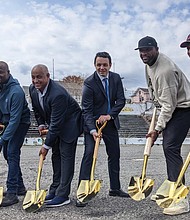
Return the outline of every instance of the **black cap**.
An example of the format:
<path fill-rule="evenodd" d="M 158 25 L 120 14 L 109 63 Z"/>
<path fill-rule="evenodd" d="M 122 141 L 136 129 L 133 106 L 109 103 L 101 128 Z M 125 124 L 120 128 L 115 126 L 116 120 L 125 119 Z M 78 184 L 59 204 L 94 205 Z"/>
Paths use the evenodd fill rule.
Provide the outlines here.
<path fill-rule="evenodd" d="M 184 48 L 190 46 L 190 33 L 187 37 L 186 41 L 182 42 L 180 46 L 182 48 Z"/>
<path fill-rule="evenodd" d="M 147 47 L 157 47 L 157 43 L 155 39 L 149 36 L 147 36 L 139 40 L 138 45 L 138 47 L 134 50 L 136 50 Z"/>

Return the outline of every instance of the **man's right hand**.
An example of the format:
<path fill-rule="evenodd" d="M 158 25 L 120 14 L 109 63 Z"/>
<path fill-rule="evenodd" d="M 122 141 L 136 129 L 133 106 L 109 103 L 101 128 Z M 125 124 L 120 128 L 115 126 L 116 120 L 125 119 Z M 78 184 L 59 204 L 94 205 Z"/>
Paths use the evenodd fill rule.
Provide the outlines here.
<path fill-rule="evenodd" d="M 41 147 L 40 151 L 39 152 L 39 156 L 42 155 L 44 160 L 46 159 L 46 155 L 48 154 L 48 149 L 44 148 L 46 147 Z"/>
<path fill-rule="evenodd" d="M 97 132 L 93 132 L 92 134 L 95 142 L 98 137 L 101 138 L 102 136 L 102 134 L 100 135 L 99 136 Z"/>

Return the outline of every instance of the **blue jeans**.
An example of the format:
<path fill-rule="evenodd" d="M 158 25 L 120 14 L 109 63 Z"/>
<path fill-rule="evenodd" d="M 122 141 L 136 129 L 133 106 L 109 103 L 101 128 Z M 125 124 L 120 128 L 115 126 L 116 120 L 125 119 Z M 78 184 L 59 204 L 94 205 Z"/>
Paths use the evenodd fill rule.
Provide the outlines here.
<path fill-rule="evenodd" d="M 25 136 L 27 132 L 30 125 L 28 124 L 20 124 L 17 129 L 15 133 L 12 137 L 3 148 L 3 153 L 4 157 L 7 161 L 8 165 L 8 170 L 7 183 L 6 181 L 7 187 L 7 192 L 10 193 L 17 193 L 17 192 L 19 188 L 23 188 L 24 186 L 21 169 L 20 166 L 20 160 L 21 148 L 23 144 Z"/>

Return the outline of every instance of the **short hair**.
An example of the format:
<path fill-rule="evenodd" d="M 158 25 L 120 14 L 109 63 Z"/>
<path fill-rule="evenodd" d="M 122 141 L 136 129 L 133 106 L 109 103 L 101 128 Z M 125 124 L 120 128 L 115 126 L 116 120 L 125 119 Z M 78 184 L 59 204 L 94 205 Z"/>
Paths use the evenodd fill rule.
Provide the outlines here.
<path fill-rule="evenodd" d="M 106 52 L 98 52 L 95 57 L 94 60 L 94 65 L 96 62 L 97 57 L 108 58 L 110 64 L 112 64 L 112 62 L 110 54 Z"/>
<path fill-rule="evenodd" d="M 9 67 L 7 63 L 3 61 L 0 61 L 0 68 L 3 69 L 3 70 L 8 72 L 9 74 L 10 72 Z"/>

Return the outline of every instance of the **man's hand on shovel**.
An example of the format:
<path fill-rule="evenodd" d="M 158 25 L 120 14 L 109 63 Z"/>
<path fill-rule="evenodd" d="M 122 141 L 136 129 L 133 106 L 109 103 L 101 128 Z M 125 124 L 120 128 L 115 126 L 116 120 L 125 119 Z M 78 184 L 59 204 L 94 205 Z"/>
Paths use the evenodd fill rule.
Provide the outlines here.
<path fill-rule="evenodd" d="M 150 137 L 152 141 L 151 142 L 151 146 L 153 146 L 155 141 L 156 141 L 159 135 L 159 132 L 156 130 L 154 130 L 152 131 L 147 134 L 146 133 L 146 138 Z"/>
<path fill-rule="evenodd" d="M 46 155 L 48 154 L 48 149 L 46 149 L 46 148 L 42 146 L 39 152 L 39 156 L 42 155 L 44 160 L 46 159 Z"/>

